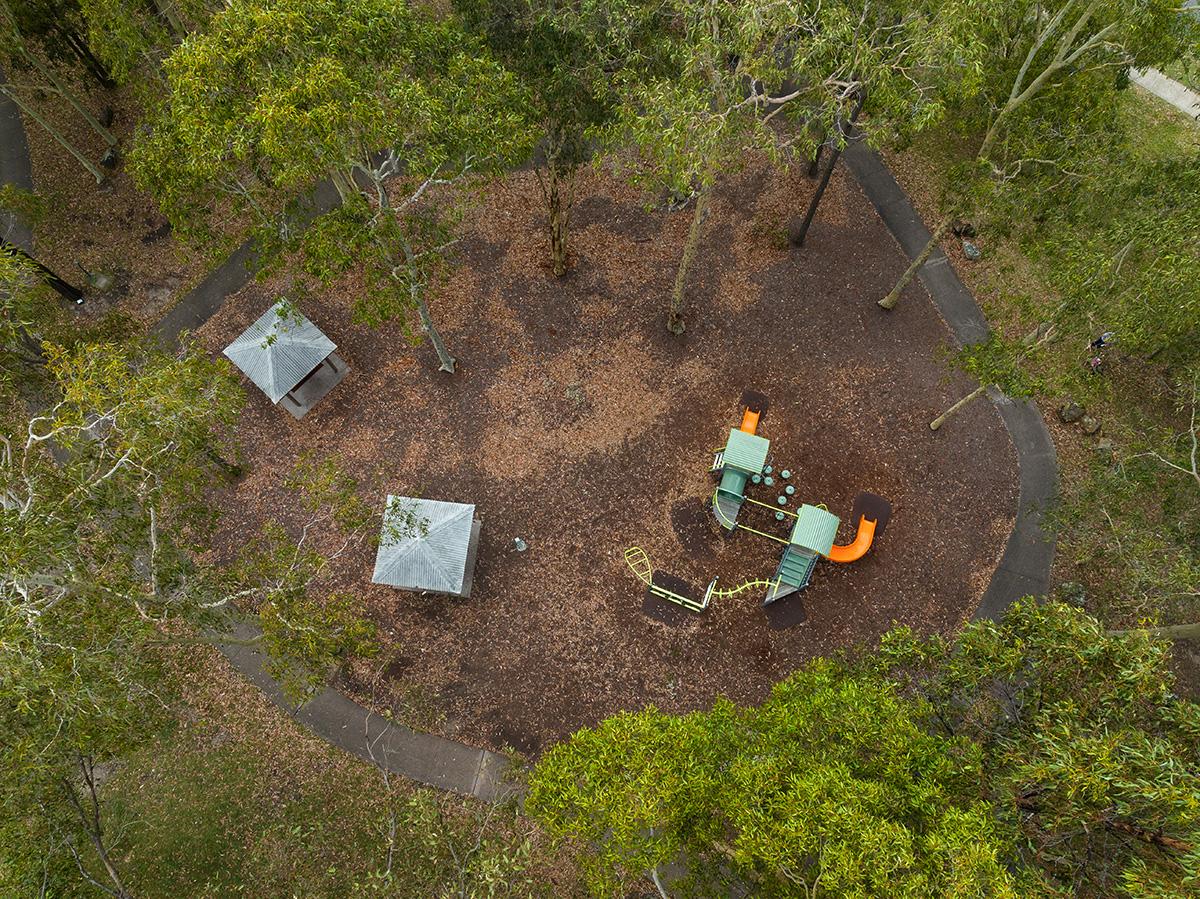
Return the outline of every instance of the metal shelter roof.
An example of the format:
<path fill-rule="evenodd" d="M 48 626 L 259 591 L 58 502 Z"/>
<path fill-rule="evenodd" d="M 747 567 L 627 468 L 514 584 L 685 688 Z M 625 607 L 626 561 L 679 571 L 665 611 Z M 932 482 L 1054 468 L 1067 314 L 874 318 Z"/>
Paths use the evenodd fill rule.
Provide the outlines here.
<path fill-rule="evenodd" d="M 383 535 L 378 549 L 372 582 L 410 590 L 461 594 L 469 574 L 466 570 L 469 560 L 473 563 L 470 551 L 475 505 L 403 497 L 388 495 L 384 519 Z M 406 520 L 417 522 L 417 527 L 406 527 Z M 398 534 L 389 533 L 389 525 L 396 526 Z"/>
<path fill-rule="evenodd" d="M 805 504 L 800 507 L 797 520 L 791 535 L 791 544 L 827 556 L 834 543 L 840 522 L 839 518 L 828 511 L 812 505 Z"/>
<path fill-rule="evenodd" d="M 336 345 L 290 303 L 282 298 L 222 352 L 275 404 L 315 369 L 336 349 Z"/>
<path fill-rule="evenodd" d="M 723 464 L 752 475 L 761 473 L 765 463 L 769 448 L 769 441 L 765 438 L 736 429 L 731 429 L 730 436 L 724 451 Z"/>

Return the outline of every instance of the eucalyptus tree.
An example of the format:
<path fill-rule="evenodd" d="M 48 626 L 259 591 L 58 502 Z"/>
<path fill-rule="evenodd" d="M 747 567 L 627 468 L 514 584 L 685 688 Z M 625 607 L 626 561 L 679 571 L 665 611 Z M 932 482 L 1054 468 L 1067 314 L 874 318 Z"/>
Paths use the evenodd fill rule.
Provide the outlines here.
<path fill-rule="evenodd" d="M 35 40 L 47 59 L 53 62 L 61 61 L 81 64 L 98 86 L 109 89 L 116 86 L 109 69 L 91 48 L 88 35 L 88 24 L 84 18 L 78 0 L 8 0 L 8 4 L 26 37 Z"/>
<path fill-rule="evenodd" d="M 504 64 L 519 76 L 531 102 L 530 116 L 541 132 L 534 163 L 547 216 L 547 231 L 553 272 L 558 277 L 567 273 L 570 219 L 576 196 L 576 174 L 594 150 L 587 132 L 602 124 L 610 113 L 613 100 L 610 75 L 603 64 L 608 54 L 595 52 L 597 41 L 602 42 L 607 31 L 589 34 L 580 33 L 577 28 L 598 23 L 588 20 L 556 19 L 551 13 L 553 6 L 540 0 L 456 0 L 455 5 L 470 28 L 481 32 Z"/>
<path fill-rule="evenodd" d="M 1125 895 L 1145 899 L 1189 896 L 1200 876 L 1200 778 L 1195 765 L 1200 706 L 1178 697 L 1168 663 L 1168 646 L 1143 634 L 1107 635 L 1098 622 L 1072 606 L 1023 600 L 1000 621 L 973 621 L 957 637 L 920 639 L 904 628 L 886 634 L 877 650 L 852 658 L 816 661 L 776 686 L 762 706 L 741 708 L 720 700 L 712 710 L 675 717 L 652 710 L 617 715 L 546 752 L 533 771 L 527 808 L 554 836 L 575 843 L 589 879 L 610 895 L 669 864 L 689 872 L 680 894 L 861 897 Z"/>
<path fill-rule="evenodd" d="M 0 770 L 0 801 L 9 817 L 36 831 L 50 827 L 54 839 L 104 863 L 111 888 L 120 896 L 124 889 L 91 816 L 83 778 L 96 761 L 120 752 L 151 722 L 160 703 L 161 661 L 151 649 L 161 619 L 196 609 L 179 589 L 186 577 L 185 554 L 209 515 L 204 491 L 214 464 L 206 452 L 232 418 L 237 404 L 231 381 L 202 354 L 193 353 L 179 359 L 155 356 L 135 360 L 114 346 L 94 345 L 71 352 L 45 344 L 46 366 L 59 399 L 40 414 L 28 415 L 12 392 L 5 391 L 0 447 Z M 72 842 L 82 827 L 93 850 Z"/>
<path fill-rule="evenodd" d="M 349 597 L 335 594 L 321 601 L 315 583 L 333 559 L 379 534 L 377 519 L 355 495 L 355 485 L 330 462 L 306 461 L 285 483 L 301 509 L 295 529 L 270 522 L 228 560 L 208 555 L 219 510 L 212 503 L 213 490 L 229 478 L 230 430 L 243 401 L 227 364 L 191 347 L 178 356 L 105 344 L 84 344 L 69 350 L 46 343 L 42 346 L 52 399 L 41 413 L 29 415 L 12 389 L 1 392 L 0 455 L 0 805 L 4 810 L 0 844 L 36 833 L 73 853 L 85 878 L 99 864 L 115 896 L 125 890 L 105 836 L 93 776 L 96 766 L 119 756 L 141 741 L 170 706 L 172 683 L 164 666 L 168 647 L 180 644 L 245 642 L 261 647 L 288 695 L 300 702 L 309 697 L 350 654 L 370 652 L 373 631 Z M 249 613 L 256 617 L 260 628 L 237 628 Z M 401 516 L 396 528 L 420 525 Z"/>
<path fill-rule="evenodd" d="M 427 304 L 426 289 L 452 249 L 455 195 L 466 192 L 475 178 L 498 172 L 528 154 L 532 134 L 524 118 L 524 97 L 514 77 L 451 17 L 442 19 L 400 0 L 234 0 L 213 17 L 209 30 L 185 42 L 164 64 L 170 93 L 130 159 L 138 176 L 181 232 L 197 237 L 256 235 L 268 259 L 296 246 L 304 250 L 306 270 L 327 280 L 356 264 L 363 267 L 366 289 L 353 306 L 355 319 L 372 325 L 416 313 L 446 372 L 453 372 L 455 361 L 445 347 Z M 302 229 L 293 215 L 298 204 L 322 178 L 331 181 L 341 205 Z"/>
<path fill-rule="evenodd" d="M 776 165 L 811 156 L 825 134 L 843 135 L 845 121 L 865 97 L 878 141 L 897 131 L 921 129 L 937 118 L 944 104 L 931 85 L 967 91 L 973 83 L 969 36 L 962 31 L 955 3 L 903 4 L 889 2 L 800 4 L 758 0 L 703 3 L 576 0 L 549 14 L 562 30 L 585 36 L 603 71 L 609 71 L 616 96 L 613 120 L 590 130 L 610 149 L 632 148 L 632 154 L 618 154 L 636 183 L 695 205 L 668 307 L 667 326 L 671 333 L 682 334 L 686 288 L 714 187 L 720 177 L 740 167 L 748 150 L 763 150 Z M 935 70 L 941 80 L 929 80 Z"/>
<path fill-rule="evenodd" d="M 49 94 L 57 95 L 67 102 L 110 149 L 118 144 L 117 138 L 107 126 L 102 123 L 89 107 L 87 98 L 81 97 L 54 61 L 46 59 L 38 42 L 25 33 L 20 16 L 10 3 L 4 1 L 0 6 L 0 56 L 5 66 L 7 76 L 0 84 L 0 91 L 43 128 L 52 138 L 72 155 L 100 184 L 105 178 L 104 172 L 59 128 L 52 124 L 39 106 L 39 97 Z"/>
<path fill-rule="evenodd" d="M 964 182 L 1011 177 L 1010 170 L 1033 160 L 1020 158 L 1029 133 L 1045 129 L 1047 123 L 1065 122 L 1078 117 L 1078 84 L 1085 80 L 1099 92 L 1117 89 L 1126 69 L 1158 65 L 1178 57 L 1200 30 L 1200 25 L 1173 0 L 1141 0 L 1132 4 L 1113 0 L 1019 0 L 1013 3 L 964 5 L 964 23 L 976 35 L 983 75 L 979 92 L 955 108 L 964 123 L 977 125 L 978 133 L 969 164 L 957 171 Z M 884 309 L 894 308 L 904 287 L 913 279 L 961 210 L 953 209 L 936 223 L 930 239 L 889 293 L 877 303 Z M 1094 98 L 1085 102 L 1083 109 L 1097 102 Z"/>
<path fill-rule="evenodd" d="M 686 883 L 671 886 L 679 895 L 862 896 L 920 897 L 961 895 L 1030 896 L 1004 866 L 1013 848 L 992 823 L 991 810 L 976 786 L 981 756 L 967 740 L 930 732 L 924 725 L 924 708 L 906 701 L 886 679 L 854 673 L 841 664 L 820 658 L 776 686 L 763 706 L 739 708 L 722 699 L 712 710 L 676 717 L 652 709 L 619 714 L 545 752 L 532 774 L 527 810 L 553 835 L 577 846 L 585 874 L 598 895 L 625 895 L 647 872 L 660 885 L 664 868 L 688 870 Z"/>

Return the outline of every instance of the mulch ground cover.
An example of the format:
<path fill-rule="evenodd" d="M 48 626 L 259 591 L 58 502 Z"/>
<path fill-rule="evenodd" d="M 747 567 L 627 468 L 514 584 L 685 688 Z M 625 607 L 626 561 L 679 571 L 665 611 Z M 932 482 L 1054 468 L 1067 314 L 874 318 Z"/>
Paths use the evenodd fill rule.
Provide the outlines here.
<path fill-rule="evenodd" d="M 387 646 L 381 656 L 350 665 L 339 686 L 358 698 L 472 744 L 531 753 L 607 715 L 652 704 L 671 713 L 703 708 L 721 694 L 741 703 L 761 701 L 774 683 L 813 656 L 872 640 L 898 621 L 922 632 L 950 632 L 973 612 L 1008 536 L 1016 504 L 1015 452 L 991 403 L 973 403 L 935 435 L 926 423 L 972 386 L 944 363 L 950 334 L 918 284 L 890 315 L 874 306 L 906 262 L 852 178 L 839 169 L 804 250 L 788 249 L 781 227 L 807 199 L 812 182 L 755 164 L 723 186 L 712 205 L 689 291 L 688 331 L 678 340 L 664 329 L 665 308 L 691 212 L 646 211 L 643 197 L 605 173 L 587 173 L 573 219 L 573 270 L 562 280 L 549 274 L 536 181 L 527 171 L 495 184 L 464 222 L 460 263 L 430 301 L 461 370 L 451 378 L 439 372 L 430 346 L 411 347 L 396 324 L 375 330 L 351 324 L 349 310 L 358 285 L 353 274 L 301 307 L 336 343 L 352 371 L 314 411 L 298 423 L 252 387 L 239 430 L 252 470 L 219 498 L 229 511 L 219 537 L 223 553 L 232 552 L 270 516 L 285 523 L 300 516 L 299 502 L 280 483 L 304 451 L 336 455 L 380 512 L 388 492 L 476 504 L 483 527 L 473 593 L 467 601 L 371 585 L 372 551 L 340 558 L 326 586 L 359 596 Z M 805 623 L 779 631 L 768 626 L 757 590 L 715 602 L 706 614 L 655 619 L 642 614 L 643 588 L 623 561 L 626 547 L 642 546 L 656 568 L 700 589 L 715 576 L 723 587 L 774 573 L 776 545 L 746 533 L 724 536 L 705 505 L 713 490 L 711 455 L 740 420 L 739 399 L 747 388 L 771 398 L 758 432 L 771 440 L 772 463 L 794 472 L 795 500 L 824 504 L 843 519 L 839 542 L 852 540 L 851 505 L 860 490 L 881 494 L 894 508 L 886 533 L 865 559 L 847 566 L 822 561 L 802 597 Z M 199 336 L 216 353 L 262 313 L 287 282 L 254 283 L 229 300 Z M 760 488 L 756 498 L 773 503 L 778 492 Z M 755 526 L 777 526 L 769 512 Z"/>

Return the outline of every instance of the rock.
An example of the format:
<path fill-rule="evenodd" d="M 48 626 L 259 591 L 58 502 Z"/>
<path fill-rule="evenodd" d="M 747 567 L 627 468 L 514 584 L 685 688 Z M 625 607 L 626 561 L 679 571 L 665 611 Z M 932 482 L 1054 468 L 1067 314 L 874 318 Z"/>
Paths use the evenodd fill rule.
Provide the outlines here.
<path fill-rule="evenodd" d="M 1058 416 L 1063 423 L 1071 424 L 1083 418 L 1085 414 L 1083 408 L 1074 402 L 1068 401 L 1058 411 Z"/>
<path fill-rule="evenodd" d="M 1094 445 L 1094 450 L 1101 461 L 1107 464 L 1112 464 L 1115 458 L 1115 450 L 1113 441 L 1107 438 L 1102 438 Z"/>
<path fill-rule="evenodd" d="M 965 221 L 959 221 L 953 226 L 952 231 L 955 235 L 961 238 L 974 238 L 977 232 L 973 225 L 969 222 Z"/>
<path fill-rule="evenodd" d="M 114 118 L 114 112 L 112 106 L 105 106 L 102 110 L 99 117 L 100 124 L 107 128 L 112 125 Z"/>
<path fill-rule="evenodd" d="M 113 285 L 113 278 L 109 275 L 98 272 L 86 272 L 86 281 L 90 287 L 98 291 L 106 291 Z"/>
<path fill-rule="evenodd" d="M 1082 609 L 1086 608 L 1087 598 L 1087 593 L 1085 587 L 1081 584 L 1074 582 L 1064 582 L 1058 588 L 1056 592 L 1058 599 L 1065 603 Z"/>
<path fill-rule="evenodd" d="M 977 261 L 982 258 L 982 252 L 975 244 L 968 240 L 963 239 L 962 244 L 964 254 L 968 260 Z"/>
<path fill-rule="evenodd" d="M 1101 429 L 1101 422 L 1097 419 L 1091 416 L 1085 415 L 1079 420 L 1084 433 L 1090 435 L 1094 435 L 1099 433 Z"/>

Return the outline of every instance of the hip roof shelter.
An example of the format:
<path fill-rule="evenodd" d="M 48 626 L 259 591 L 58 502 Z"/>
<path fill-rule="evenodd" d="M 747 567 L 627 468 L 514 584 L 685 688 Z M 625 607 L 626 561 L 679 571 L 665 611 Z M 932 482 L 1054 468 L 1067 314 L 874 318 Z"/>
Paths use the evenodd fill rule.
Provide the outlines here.
<path fill-rule="evenodd" d="M 281 404 L 297 419 L 301 418 L 345 376 L 349 366 L 334 352 L 337 345 L 287 300 L 280 299 L 222 352 L 274 403 Z"/>
<path fill-rule="evenodd" d="M 475 505 L 402 497 L 389 495 L 372 581 L 406 590 L 435 592 L 465 598 L 470 596 L 481 524 L 474 516 Z"/>

